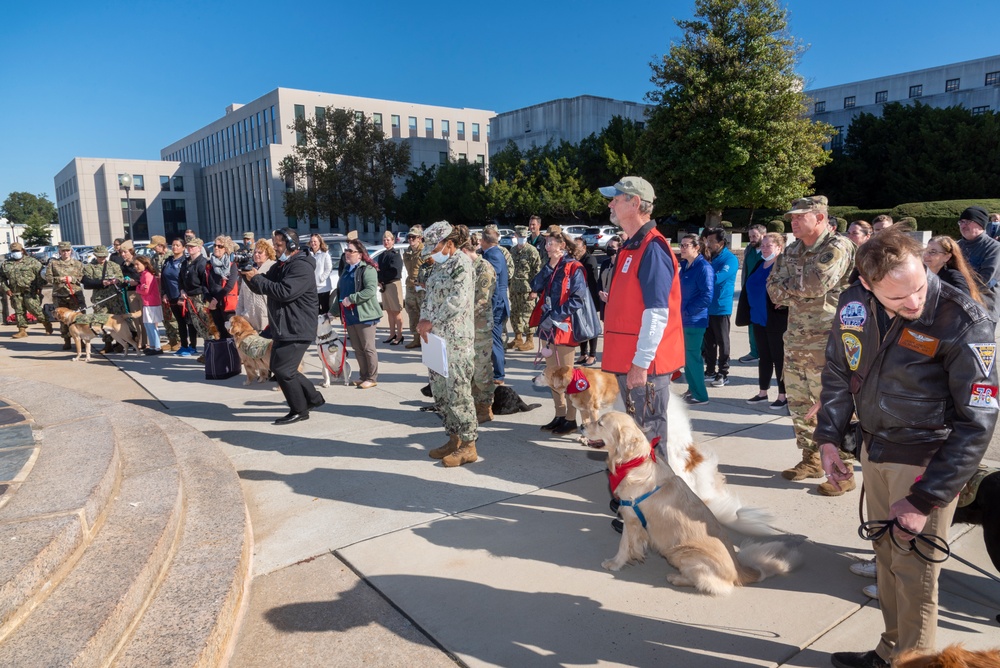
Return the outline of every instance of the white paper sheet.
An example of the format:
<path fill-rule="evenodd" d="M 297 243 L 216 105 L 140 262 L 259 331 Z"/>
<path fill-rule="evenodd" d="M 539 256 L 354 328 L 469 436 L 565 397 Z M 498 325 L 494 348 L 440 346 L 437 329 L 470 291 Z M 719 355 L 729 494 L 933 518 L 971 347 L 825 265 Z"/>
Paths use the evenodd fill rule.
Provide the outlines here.
<path fill-rule="evenodd" d="M 422 362 L 431 370 L 446 378 L 448 377 L 448 370 L 447 347 L 444 339 L 432 333 L 427 333 L 427 342 L 422 342 Z"/>

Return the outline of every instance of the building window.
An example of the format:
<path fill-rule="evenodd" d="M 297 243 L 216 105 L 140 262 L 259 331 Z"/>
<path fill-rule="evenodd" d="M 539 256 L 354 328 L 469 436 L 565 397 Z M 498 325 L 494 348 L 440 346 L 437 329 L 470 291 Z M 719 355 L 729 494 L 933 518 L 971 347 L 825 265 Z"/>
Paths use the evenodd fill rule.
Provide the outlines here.
<path fill-rule="evenodd" d="M 391 134 L 393 138 L 400 138 L 401 134 L 401 123 L 399 115 L 391 115 Z"/>
<path fill-rule="evenodd" d="M 171 239 L 182 236 L 187 227 L 185 199 L 162 199 L 163 218 L 166 238 Z"/>
<path fill-rule="evenodd" d="M 841 153 L 843 149 L 843 133 L 844 129 L 843 126 L 835 126 L 833 135 L 831 138 L 831 150 L 835 153 Z"/>
<path fill-rule="evenodd" d="M 458 121 L 456 124 L 457 135 L 457 139 L 461 141 L 465 141 L 465 123 L 462 121 Z"/>
<path fill-rule="evenodd" d="M 992 108 L 988 105 L 973 107 L 971 111 L 972 115 L 981 115 L 989 112 Z"/>
<path fill-rule="evenodd" d="M 173 176 L 173 191 L 178 192 L 183 192 L 184 190 L 183 176 Z"/>
<path fill-rule="evenodd" d="M 922 85 L 915 85 L 909 87 L 909 98 L 914 98 L 922 96 Z"/>
<path fill-rule="evenodd" d="M 441 120 L 441 128 L 442 138 L 448 139 L 450 135 L 450 124 L 449 120 Z"/>
<path fill-rule="evenodd" d="M 170 191 L 170 176 L 160 176 L 161 191 Z"/>
<path fill-rule="evenodd" d="M 844 108 L 846 109 L 855 107 L 856 103 L 856 96 L 849 96 L 844 98 Z"/>
<path fill-rule="evenodd" d="M 356 111 L 355 114 L 355 120 L 357 124 L 362 124 L 364 120 L 364 113 L 360 111 Z"/>
<path fill-rule="evenodd" d="M 485 155 L 483 154 L 477 154 L 476 160 L 476 164 L 481 165 L 481 166 L 485 164 Z"/>
<path fill-rule="evenodd" d="M 429 118 L 425 118 L 425 138 L 434 138 L 434 123 L 433 119 Z"/>
<path fill-rule="evenodd" d="M 888 100 L 888 91 L 877 91 L 875 97 L 875 104 L 886 103 Z"/>
<path fill-rule="evenodd" d="M 373 124 L 378 131 L 383 131 L 383 118 L 381 113 L 373 113 Z"/>
<path fill-rule="evenodd" d="M 825 101 L 819 101 L 814 103 L 814 113 L 821 113 L 825 112 Z"/>
<path fill-rule="evenodd" d="M 960 90 L 960 81 L 959 77 L 954 79 L 950 79 L 946 81 L 945 92 L 954 92 Z"/>
<path fill-rule="evenodd" d="M 315 107 L 314 111 L 316 120 L 317 127 L 325 127 L 325 107 Z"/>
<path fill-rule="evenodd" d="M 458 161 L 461 162 L 467 162 L 467 154 L 465 153 L 459 153 L 458 156 Z"/>
<path fill-rule="evenodd" d="M 296 121 L 301 120 L 305 118 L 305 110 L 304 105 L 294 105 L 294 116 Z M 300 132 L 296 131 L 296 144 L 301 146 L 305 144 L 304 135 Z"/>
<path fill-rule="evenodd" d="M 417 137 L 417 117 L 408 117 L 408 123 L 409 137 Z"/>
<path fill-rule="evenodd" d="M 144 199 L 137 199 L 131 198 L 121 200 L 122 218 L 125 239 L 148 239 L 148 225 L 146 213 L 146 204 Z"/>
<path fill-rule="evenodd" d="M 996 85 L 1000 85 L 1000 70 L 995 72 L 991 72 L 986 74 L 985 79 L 985 85 L 988 86 Z"/>
<path fill-rule="evenodd" d="M 440 152 L 439 153 L 439 164 L 442 165 L 446 165 L 448 162 L 448 152 L 444 151 Z"/>
<path fill-rule="evenodd" d="M 476 142 L 480 141 L 480 123 L 472 123 L 472 141 Z"/>
<path fill-rule="evenodd" d="M 133 190 L 140 191 L 144 191 L 144 177 L 141 175 L 133 175 Z"/>

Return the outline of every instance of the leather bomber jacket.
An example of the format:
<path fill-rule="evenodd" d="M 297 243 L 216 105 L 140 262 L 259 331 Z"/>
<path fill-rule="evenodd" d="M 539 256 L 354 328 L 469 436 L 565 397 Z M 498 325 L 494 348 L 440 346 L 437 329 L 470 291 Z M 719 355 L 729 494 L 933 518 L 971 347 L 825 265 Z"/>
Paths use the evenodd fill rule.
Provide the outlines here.
<path fill-rule="evenodd" d="M 815 437 L 817 443 L 833 443 L 839 447 L 855 410 L 862 428 L 869 460 L 874 463 L 900 463 L 927 467 L 911 488 L 907 499 L 924 514 L 951 502 L 975 471 L 985 453 L 997 420 L 997 369 L 994 363 L 996 350 L 994 326 L 984 309 L 961 291 L 941 281 L 931 272 L 927 272 L 927 298 L 923 315 L 916 321 L 891 320 L 888 332 L 880 344 L 876 297 L 858 282 L 841 295 L 828 343 L 822 381 L 821 405 Z"/>

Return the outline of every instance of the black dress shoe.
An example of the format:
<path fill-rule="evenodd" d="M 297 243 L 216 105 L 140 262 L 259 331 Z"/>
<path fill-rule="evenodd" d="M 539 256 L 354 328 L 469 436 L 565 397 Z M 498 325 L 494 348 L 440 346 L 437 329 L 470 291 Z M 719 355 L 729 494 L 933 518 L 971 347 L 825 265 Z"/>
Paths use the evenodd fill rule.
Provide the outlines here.
<path fill-rule="evenodd" d="M 383 343 L 386 344 L 391 344 L 395 341 L 395 337 L 394 336 L 390 336 L 390 337 L 384 340 Z"/>
<path fill-rule="evenodd" d="M 570 421 L 564 419 L 562 424 L 558 425 L 551 430 L 554 435 L 562 435 L 574 433 L 579 429 L 576 420 Z"/>
<path fill-rule="evenodd" d="M 616 518 L 612 520 L 611 525 L 612 527 L 617 533 L 622 534 L 624 525 L 621 519 Z"/>
<path fill-rule="evenodd" d="M 309 402 L 308 405 L 309 409 L 314 409 L 323 406 L 326 402 L 324 397 L 320 396 L 319 402 Z"/>
<path fill-rule="evenodd" d="M 837 668 L 889 668 L 889 663 L 885 661 L 873 650 L 866 652 L 838 652 L 831 655 L 831 664 Z"/>
<path fill-rule="evenodd" d="M 541 430 L 550 431 L 559 426 L 565 421 L 565 417 L 556 416 L 548 423 L 540 427 Z"/>
<path fill-rule="evenodd" d="M 277 425 L 286 425 L 309 419 L 309 413 L 307 412 L 298 413 L 290 412 L 285 416 L 274 421 L 272 424 Z"/>
<path fill-rule="evenodd" d="M 617 515 L 619 511 L 621 505 L 619 499 L 612 498 L 609 505 L 611 512 Z"/>

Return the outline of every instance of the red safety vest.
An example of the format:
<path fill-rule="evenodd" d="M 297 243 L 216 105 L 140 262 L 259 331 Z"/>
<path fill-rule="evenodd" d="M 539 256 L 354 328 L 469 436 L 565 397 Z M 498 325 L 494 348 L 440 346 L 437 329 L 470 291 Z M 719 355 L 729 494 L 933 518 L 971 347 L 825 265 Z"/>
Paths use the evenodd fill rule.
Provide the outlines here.
<path fill-rule="evenodd" d="M 638 248 L 630 250 L 622 247 L 616 256 L 615 271 L 605 309 L 605 325 L 602 370 L 613 373 L 627 373 L 631 367 L 636 350 L 642 321 L 643 305 L 642 289 L 638 277 L 638 268 L 646 248 L 654 239 L 658 239 L 665 244 L 673 264 L 674 279 L 671 283 L 668 301 L 669 315 L 667 325 L 654 357 L 646 372 L 650 375 L 660 375 L 672 373 L 684 365 L 683 328 L 681 314 L 681 297 L 678 264 L 668 242 L 654 227 L 644 237 Z"/>
<path fill-rule="evenodd" d="M 571 259 L 567 256 L 556 268 L 550 278 L 550 282 L 543 290 L 539 297 L 539 302 L 543 303 L 546 295 L 557 287 L 551 282 L 555 277 L 555 273 L 562 269 L 563 276 L 559 286 L 559 294 L 551 294 L 553 306 L 560 305 L 568 301 L 571 276 L 577 271 L 583 271 L 583 265 L 578 261 Z M 566 320 L 571 325 L 569 331 L 564 331 L 560 328 L 553 326 L 554 344 L 575 347 L 581 342 L 575 340 L 570 318 Z"/>

